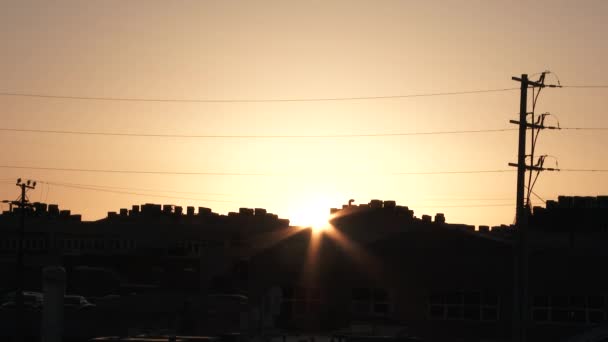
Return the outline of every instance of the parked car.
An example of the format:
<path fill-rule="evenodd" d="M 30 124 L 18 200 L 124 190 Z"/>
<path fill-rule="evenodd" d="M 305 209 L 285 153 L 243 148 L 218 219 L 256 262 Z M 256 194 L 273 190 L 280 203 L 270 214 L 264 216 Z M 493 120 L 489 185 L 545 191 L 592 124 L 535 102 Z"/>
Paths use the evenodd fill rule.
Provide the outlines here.
<path fill-rule="evenodd" d="M 23 293 L 24 307 L 27 309 L 41 309 L 43 304 L 43 295 L 38 292 L 24 291 Z M 16 306 L 16 292 L 14 291 L 8 294 L 3 298 L 3 302 L 0 306 L 1 309 L 14 309 Z"/>
<path fill-rule="evenodd" d="M 64 308 L 68 309 L 77 310 L 90 309 L 95 307 L 96 305 L 89 302 L 85 297 L 77 295 L 66 295 L 64 298 Z"/>

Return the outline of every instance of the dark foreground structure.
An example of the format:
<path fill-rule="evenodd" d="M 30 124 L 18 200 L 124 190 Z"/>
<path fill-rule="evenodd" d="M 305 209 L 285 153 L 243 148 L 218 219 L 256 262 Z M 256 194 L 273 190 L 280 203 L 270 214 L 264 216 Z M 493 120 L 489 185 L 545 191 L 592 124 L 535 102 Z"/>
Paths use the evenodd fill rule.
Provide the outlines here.
<path fill-rule="evenodd" d="M 513 226 L 481 227 L 446 223 L 443 215 L 415 217 L 413 211 L 394 202 L 375 200 L 363 205 L 348 204 L 332 211 L 331 227 L 321 231 L 295 227 L 262 209 L 244 209 L 226 216 L 216 214 L 205 208 L 193 209 L 149 204 L 111 214 L 98 222 L 81 222 L 79 217 L 40 203 L 26 215 L 26 289 L 36 291 L 41 289 L 40 274 L 43 266 L 56 264 L 66 268 L 68 276 L 67 292 L 85 297 L 94 304 L 84 309 L 66 312 L 66 336 L 83 339 L 98 336 L 134 334 L 143 331 L 168 331 L 217 336 L 231 332 L 260 336 L 296 332 L 335 335 L 365 335 L 416 336 L 425 341 L 508 341 L 512 332 L 515 238 Z M 527 333 L 530 341 L 557 341 L 601 326 L 606 323 L 608 280 L 605 270 L 608 263 L 608 197 L 561 197 L 556 201 L 548 201 L 545 208 L 534 208 L 530 217 L 528 290 L 529 298 Z M 13 211 L 0 215 L 2 266 L 1 286 L 8 293 L 14 289 L 14 260 L 19 212 Z M 33 335 L 40 324 L 34 309 L 28 321 Z M 3 322 L 9 322 L 10 308 L 0 309 Z M 11 328 L 5 323 L 0 329 L 2 336 L 11 336 Z"/>

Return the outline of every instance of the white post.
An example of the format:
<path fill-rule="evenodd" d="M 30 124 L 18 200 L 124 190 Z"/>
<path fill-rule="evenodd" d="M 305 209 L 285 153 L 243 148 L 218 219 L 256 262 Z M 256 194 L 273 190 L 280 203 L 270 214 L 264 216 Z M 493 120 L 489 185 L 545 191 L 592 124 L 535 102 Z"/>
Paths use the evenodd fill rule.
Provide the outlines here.
<path fill-rule="evenodd" d="M 64 312 L 64 300 L 66 284 L 66 277 L 65 270 L 59 266 L 50 266 L 43 269 L 43 294 L 44 296 L 42 322 L 42 342 L 61 342 L 63 338 Z"/>

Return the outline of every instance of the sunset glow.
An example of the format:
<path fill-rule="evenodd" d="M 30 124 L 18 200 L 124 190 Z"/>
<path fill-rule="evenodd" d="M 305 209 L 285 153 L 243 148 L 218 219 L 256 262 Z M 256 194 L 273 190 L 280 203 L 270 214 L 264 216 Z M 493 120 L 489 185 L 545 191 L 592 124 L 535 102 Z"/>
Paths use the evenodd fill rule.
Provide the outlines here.
<path fill-rule="evenodd" d="M 492 225 L 513 222 L 516 172 L 455 173 L 451 171 L 504 170 L 516 158 L 517 136 L 510 122 L 519 110 L 518 85 L 510 77 L 551 69 L 550 84 L 558 77 L 565 88 L 543 90 L 536 110 L 555 114 L 563 127 L 607 127 L 605 90 L 576 88 L 566 85 L 605 84 L 608 77 L 605 15 L 608 2 L 594 0 L 582 5 L 561 1 L 515 2 L 373 1 L 291 2 L 267 0 L 250 2 L 188 1 L 169 6 L 166 1 L 69 1 L 49 2 L 30 0 L 13 2 L 1 9 L 3 39 L 0 90 L 8 94 L 24 93 L 65 96 L 69 98 L 0 96 L 2 126 L 1 149 L 0 190 L 3 199 L 16 197 L 14 180 L 21 177 L 39 181 L 39 187 L 30 193 L 32 200 L 58 204 L 89 221 L 104 218 L 108 212 L 144 203 L 207 207 L 223 215 L 243 207 L 265 209 L 300 226 L 324 227 L 329 209 L 343 204 L 351 197 L 364 204 L 373 199 L 392 200 L 415 211 L 415 215 L 444 213 L 448 222 Z M 604 149 L 608 136 L 601 131 L 574 130 L 543 132 L 538 153 L 556 155 L 562 168 L 607 169 L 608 163 Z M 606 193 L 608 180 L 602 173 L 544 172 L 534 190 L 541 198 Z M 503 130 L 483 133 L 398 135 L 394 134 L 487 130 Z M 539 31 L 537 12 L 551 19 L 552 24 Z M 497 88 L 505 91 L 458 94 L 454 93 Z M 74 134 L 65 132 L 112 132 L 120 135 Z M 449 96 L 408 96 L 439 93 L 453 93 Z M 92 169 L 110 171 L 98 173 L 86 172 Z"/>

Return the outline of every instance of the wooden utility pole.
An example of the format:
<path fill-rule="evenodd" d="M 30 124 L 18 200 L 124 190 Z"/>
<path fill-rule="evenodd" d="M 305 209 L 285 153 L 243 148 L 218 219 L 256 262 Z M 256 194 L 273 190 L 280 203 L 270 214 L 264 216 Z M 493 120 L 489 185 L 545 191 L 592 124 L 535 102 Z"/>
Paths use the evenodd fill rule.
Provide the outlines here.
<path fill-rule="evenodd" d="M 527 95 L 529 82 L 527 74 L 522 74 L 521 78 L 513 77 L 513 80 L 521 82 L 520 102 L 519 125 L 517 176 L 516 209 L 516 218 L 517 240 L 515 251 L 515 273 L 513 299 L 513 342 L 525 342 L 526 315 L 527 307 L 526 274 L 527 276 L 525 251 L 526 237 L 527 215 L 524 196 L 525 186 L 526 158 L 527 106 Z"/>
<path fill-rule="evenodd" d="M 26 208 L 32 207 L 28 201 L 26 195 L 26 191 L 30 189 L 34 189 L 36 185 L 35 181 L 28 180 L 24 184 L 19 177 L 15 185 L 21 188 L 21 197 L 19 201 L 3 201 L 18 206 L 20 209 L 20 222 L 17 239 L 16 276 L 15 309 L 16 309 L 15 316 L 16 323 L 15 326 L 15 336 L 14 341 L 19 342 L 23 340 L 22 336 L 23 332 L 24 302 L 24 248 L 25 226 Z"/>
<path fill-rule="evenodd" d="M 561 87 L 560 85 L 545 85 L 545 75 L 550 72 L 542 72 L 538 81 L 530 81 L 527 74 L 522 74 L 520 78 L 512 76 L 513 80 L 521 83 L 519 120 L 510 122 L 519 126 L 518 146 L 518 162 L 508 164 L 517 168 L 516 211 L 516 239 L 514 239 L 514 257 L 515 263 L 513 297 L 513 342 L 526 342 L 526 330 L 529 322 L 528 287 L 528 235 L 529 195 L 532 191 L 533 184 L 528 184 L 528 199 L 525 195 L 526 182 L 525 181 L 526 171 L 560 171 L 556 168 L 543 168 L 544 156 L 541 156 L 539 165 L 534 165 L 534 147 L 536 139 L 533 131 L 531 151 L 527 156 L 526 141 L 527 129 L 559 128 L 544 125 L 544 115 L 550 114 L 543 114 L 538 122 L 528 122 L 527 117 L 530 113 L 534 121 L 534 109 L 538 95 L 533 99 L 533 106 L 532 113 L 528 112 L 527 106 L 528 102 L 528 88 Z M 527 166 L 526 159 L 529 155 L 531 164 Z"/>

